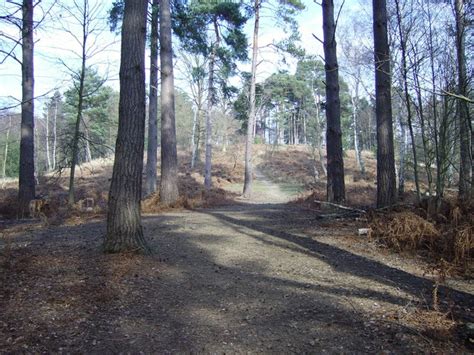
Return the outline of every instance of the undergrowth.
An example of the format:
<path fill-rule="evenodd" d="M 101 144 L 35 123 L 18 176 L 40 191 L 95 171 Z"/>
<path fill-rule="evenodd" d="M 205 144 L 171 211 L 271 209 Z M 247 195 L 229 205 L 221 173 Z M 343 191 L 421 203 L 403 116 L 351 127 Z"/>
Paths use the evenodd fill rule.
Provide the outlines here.
<path fill-rule="evenodd" d="M 444 200 L 435 208 L 433 207 L 434 199 L 426 199 L 414 208 L 405 207 L 397 211 L 374 211 L 369 214 L 369 237 L 398 252 L 405 252 L 414 253 L 426 256 L 437 264 L 446 262 L 451 272 L 470 276 L 473 270 L 474 244 L 474 205 L 470 203 L 460 203 L 454 200 Z"/>

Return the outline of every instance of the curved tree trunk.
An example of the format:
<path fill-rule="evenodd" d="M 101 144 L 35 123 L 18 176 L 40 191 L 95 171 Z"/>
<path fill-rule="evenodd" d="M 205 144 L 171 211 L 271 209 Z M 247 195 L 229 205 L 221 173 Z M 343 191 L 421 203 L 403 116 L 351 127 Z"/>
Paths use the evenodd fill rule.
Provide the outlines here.
<path fill-rule="evenodd" d="M 391 96 L 391 78 L 390 57 L 387 30 L 387 17 L 386 0 L 373 0 L 374 55 L 375 61 L 376 106 L 377 144 L 377 206 L 380 207 L 390 206 L 396 202 L 396 182 L 394 154 Z"/>
<path fill-rule="evenodd" d="M 146 105 L 145 98 L 145 45 L 147 10 L 147 0 L 125 0 L 125 7 L 122 34 L 120 76 L 119 120 L 115 152 L 115 158 L 109 195 L 107 219 L 107 230 L 104 242 L 104 252 L 143 252 L 148 253 L 150 250 L 144 237 L 141 222 L 140 200 L 141 198 Z"/>
<path fill-rule="evenodd" d="M 327 129 L 326 135 L 327 143 L 327 201 L 339 203 L 345 200 L 344 168 L 342 146 L 342 135 L 340 117 L 340 109 L 339 86 L 337 52 L 335 35 L 336 27 L 334 19 L 334 5 L 333 0 L 322 0 L 323 18 L 324 50 L 326 81 L 326 107 Z"/>
<path fill-rule="evenodd" d="M 160 35 L 161 83 L 161 169 L 160 192 L 160 201 L 166 204 L 170 204 L 176 202 L 179 196 L 178 187 L 178 167 L 176 141 L 175 114 L 174 80 L 173 71 L 173 61 L 172 44 L 170 4 L 169 0 L 162 0 L 160 4 Z"/>
<path fill-rule="evenodd" d="M 147 154 L 146 173 L 145 192 L 147 195 L 156 191 L 157 173 L 157 127 L 158 105 L 158 94 L 157 90 L 158 82 L 158 28 L 159 6 L 159 0 L 153 0 L 152 7 L 151 29 L 150 40 L 151 53 L 150 56 L 150 76 L 149 99 L 149 113 L 148 136 Z"/>
<path fill-rule="evenodd" d="M 24 0 L 22 6 L 23 21 L 22 26 L 22 88 L 21 119 L 20 161 L 19 166 L 19 207 L 18 216 L 21 218 L 27 215 L 29 210 L 29 202 L 35 198 L 34 153 L 34 63 L 33 18 L 33 12 L 34 8 L 32 0 Z"/>

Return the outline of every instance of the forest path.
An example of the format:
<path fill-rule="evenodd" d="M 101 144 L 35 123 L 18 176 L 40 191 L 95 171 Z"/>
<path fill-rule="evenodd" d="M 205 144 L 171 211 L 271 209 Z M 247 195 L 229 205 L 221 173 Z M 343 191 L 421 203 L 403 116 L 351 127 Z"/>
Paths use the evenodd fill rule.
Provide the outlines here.
<path fill-rule="evenodd" d="M 263 204 L 254 201 L 214 209 L 173 212 L 143 217 L 145 233 L 156 254 L 150 257 L 101 254 L 100 247 L 105 229 L 103 221 L 26 232 L 14 242 L 10 267 L 16 273 L 2 273 L 0 281 L 4 286 L 0 301 L 0 348 L 7 352 L 68 352 L 95 353 L 174 353 L 178 352 L 215 353 L 378 353 L 386 351 L 397 353 L 428 352 L 455 353 L 464 350 L 459 344 L 431 338 L 417 329 L 404 325 L 404 317 L 409 317 L 418 303 L 429 302 L 433 283 L 414 272 L 404 271 L 399 267 L 407 262 L 396 257 L 392 259 L 368 252 L 365 248 L 353 249 L 347 241 L 354 232 L 353 226 L 343 222 L 322 222 L 314 212 L 281 203 Z M 474 296 L 451 290 L 451 298 L 467 317 L 474 306 Z"/>
<path fill-rule="evenodd" d="M 255 167 L 253 177 L 254 175 L 252 190 L 252 199 L 238 199 L 239 201 L 243 201 L 248 204 L 283 204 L 295 199 L 303 188 L 299 184 L 285 183 L 276 183 L 271 181 L 262 171 Z M 235 184 L 227 186 L 227 190 L 234 192 L 241 193 L 243 189 L 243 184 Z"/>

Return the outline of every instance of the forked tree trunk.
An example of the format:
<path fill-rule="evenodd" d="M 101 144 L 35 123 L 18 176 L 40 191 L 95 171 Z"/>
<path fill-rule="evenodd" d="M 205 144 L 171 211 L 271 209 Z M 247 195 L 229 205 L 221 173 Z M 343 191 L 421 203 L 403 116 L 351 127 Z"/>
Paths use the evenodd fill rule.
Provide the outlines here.
<path fill-rule="evenodd" d="M 177 201 L 179 196 L 178 187 L 178 168 L 176 139 L 175 116 L 175 107 L 174 84 L 171 21 L 170 4 L 169 0 L 162 0 L 160 4 L 160 48 L 161 70 L 161 168 L 160 191 L 160 201 L 166 204 L 171 204 Z"/>
<path fill-rule="evenodd" d="M 326 107 L 327 129 L 326 133 L 327 159 L 327 198 L 329 202 L 339 203 L 345 201 L 345 193 L 344 170 L 342 146 L 342 135 L 340 117 L 339 83 L 336 40 L 335 34 L 336 26 L 334 19 L 334 4 L 333 0 L 322 0 L 323 18 L 324 50 L 326 81 Z"/>
<path fill-rule="evenodd" d="M 32 0 L 24 0 L 22 6 L 22 88 L 21 119 L 20 161 L 19 164 L 19 204 L 18 217 L 22 218 L 28 214 L 30 201 L 35 198 L 34 153 L 34 67 L 33 63 L 34 55 L 34 49 L 33 32 L 34 28 L 33 19 L 33 12 L 34 8 Z"/>
<path fill-rule="evenodd" d="M 376 95 L 376 114 L 377 136 L 377 207 L 383 207 L 393 205 L 396 201 L 396 184 L 393 135 L 391 98 L 391 79 L 390 56 L 387 29 L 387 17 L 386 0 L 373 0 L 373 20 L 374 42 L 375 73 Z"/>
<path fill-rule="evenodd" d="M 125 5 L 122 32 L 120 75 L 119 121 L 112 178 L 109 195 L 107 219 L 107 230 L 104 242 L 104 250 L 109 253 L 120 252 L 139 252 L 148 253 L 150 250 L 145 240 L 141 223 L 140 198 L 141 200 L 146 105 L 145 98 L 145 52 L 147 8 L 147 0 L 125 0 Z"/>
<path fill-rule="evenodd" d="M 250 105 L 247 129 L 245 157 L 245 168 L 244 179 L 243 196 L 246 198 L 250 198 L 252 194 L 253 175 L 252 156 L 252 150 L 254 135 L 254 130 L 256 114 L 256 72 L 257 66 L 258 44 L 258 40 L 260 13 L 261 0 L 255 0 L 254 8 L 255 14 L 252 54 L 251 74 L 250 91 Z"/>
<path fill-rule="evenodd" d="M 158 101 L 158 93 L 157 89 L 158 83 L 158 29 L 159 7 L 159 0 L 153 0 L 152 7 L 151 29 L 150 40 L 151 53 L 150 54 L 150 74 L 149 97 L 149 113 L 148 136 L 147 154 L 146 173 L 145 192 L 148 196 L 156 191 L 157 175 L 157 147 L 158 141 L 157 137 Z"/>

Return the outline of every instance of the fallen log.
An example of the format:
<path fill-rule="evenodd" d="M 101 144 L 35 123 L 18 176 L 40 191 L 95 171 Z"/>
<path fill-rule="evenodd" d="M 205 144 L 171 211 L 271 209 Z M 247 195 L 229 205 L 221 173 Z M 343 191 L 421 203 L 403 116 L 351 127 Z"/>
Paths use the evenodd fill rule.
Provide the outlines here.
<path fill-rule="evenodd" d="M 318 203 L 322 205 L 325 205 L 338 208 L 344 210 L 350 211 L 352 212 L 356 212 L 361 214 L 365 214 L 367 211 L 360 209 L 349 207 L 334 203 L 325 201 L 314 200 L 315 203 Z"/>

